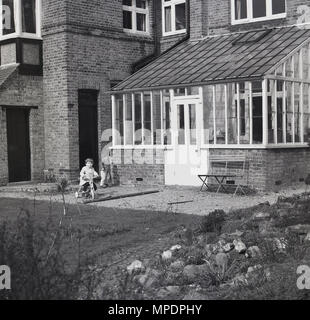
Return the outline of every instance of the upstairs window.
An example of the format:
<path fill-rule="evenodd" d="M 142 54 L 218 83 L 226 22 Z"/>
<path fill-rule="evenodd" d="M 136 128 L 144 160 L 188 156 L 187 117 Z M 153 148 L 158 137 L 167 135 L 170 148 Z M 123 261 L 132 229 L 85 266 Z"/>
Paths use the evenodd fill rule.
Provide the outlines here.
<path fill-rule="evenodd" d="M 145 33 L 149 32 L 149 19 L 148 0 L 123 0 L 123 27 L 125 31 L 133 32 L 138 33 Z"/>
<path fill-rule="evenodd" d="M 286 17 L 286 0 L 231 0 L 232 16 L 232 24 L 248 23 L 253 22 L 267 20 L 282 18 Z"/>
<path fill-rule="evenodd" d="M 0 0 L 0 10 L 2 13 L 2 19 L 0 19 L 0 35 L 1 39 L 14 38 L 18 37 L 25 38 L 29 38 L 33 39 L 41 37 L 41 0 Z"/>
<path fill-rule="evenodd" d="M 186 0 L 162 0 L 163 24 L 163 36 L 177 34 L 186 32 Z"/>

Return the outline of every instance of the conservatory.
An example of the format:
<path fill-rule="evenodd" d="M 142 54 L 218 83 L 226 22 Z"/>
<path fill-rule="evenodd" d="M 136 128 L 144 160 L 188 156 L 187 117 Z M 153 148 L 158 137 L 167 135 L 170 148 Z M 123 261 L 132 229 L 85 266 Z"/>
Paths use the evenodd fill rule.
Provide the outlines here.
<path fill-rule="evenodd" d="M 249 181 L 254 187 L 265 189 L 281 183 L 289 183 L 297 179 L 302 180 L 309 162 L 308 140 L 310 125 L 310 30 L 293 27 L 287 27 L 207 37 L 199 41 L 189 41 L 168 52 L 115 87 L 112 94 L 113 134 L 113 150 L 163 150 L 163 180 L 165 184 L 197 185 L 197 174 L 207 171 L 208 155 L 212 153 L 229 154 L 246 153 L 250 162 Z M 172 153 L 174 161 L 170 161 Z"/>

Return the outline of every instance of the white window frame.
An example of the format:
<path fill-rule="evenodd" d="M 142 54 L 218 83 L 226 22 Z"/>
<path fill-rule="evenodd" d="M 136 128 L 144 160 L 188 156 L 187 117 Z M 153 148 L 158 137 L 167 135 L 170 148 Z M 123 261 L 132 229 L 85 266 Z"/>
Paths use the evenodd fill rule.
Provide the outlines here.
<path fill-rule="evenodd" d="M 180 30 L 176 30 L 175 23 L 176 25 L 176 14 L 175 9 L 176 5 L 183 4 L 184 2 L 186 6 L 186 0 L 172 0 L 168 1 L 162 0 L 162 24 L 163 36 L 177 35 L 178 34 L 186 33 L 187 29 L 188 28 L 185 28 Z M 165 8 L 167 7 L 171 7 L 171 28 L 172 30 L 168 32 L 164 31 L 166 30 L 165 15 Z M 186 16 L 186 11 L 185 14 Z"/>
<path fill-rule="evenodd" d="M 266 16 L 257 18 L 253 18 L 253 0 L 247 0 L 247 18 L 243 19 L 235 19 L 235 1 L 237 0 L 231 0 L 231 21 L 232 25 L 236 25 L 240 24 L 256 22 L 269 20 L 273 20 L 277 19 L 284 18 L 287 16 L 287 3 L 285 0 L 285 13 L 276 14 L 272 14 L 272 0 L 265 0 L 266 2 Z"/>
<path fill-rule="evenodd" d="M 137 7 L 136 4 L 136 0 L 132 0 L 132 6 L 122 5 L 122 11 L 127 11 L 131 12 L 132 16 L 132 28 L 130 29 L 126 28 L 125 29 L 123 25 L 123 30 L 126 32 L 138 34 L 149 34 L 149 2 L 150 1 L 146 0 L 146 7 L 145 9 Z M 140 14 L 144 14 L 146 17 L 146 31 L 137 30 L 137 16 L 138 12 Z"/>
<path fill-rule="evenodd" d="M 5 35 L 3 35 L 3 28 L 2 23 L 3 19 L 2 15 L 3 9 L 2 0 L 0 0 L 0 40 L 3 40 L 17 38 L 36 39 L 41 40 L 42 38 L 42 0 L 36 0 L 36 8 L 35 6 L 36 14 L 36 33 L 30 33 L 22 32 L 22 12 L 21 7 L 22 9 L 21 1 L 23 0 L 14 0 L 15 28 L 15 32 L 11 34 Z"/>

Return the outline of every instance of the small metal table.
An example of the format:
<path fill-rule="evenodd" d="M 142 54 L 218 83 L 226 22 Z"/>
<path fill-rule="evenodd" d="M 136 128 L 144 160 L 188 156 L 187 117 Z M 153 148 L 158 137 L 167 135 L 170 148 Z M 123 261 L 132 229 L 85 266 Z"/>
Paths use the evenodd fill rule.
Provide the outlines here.
<path fill-rule="evenodd" d="M 207 182 L 208 180 L 208 178 L 214 178 L 217 182 L 219 186 L 217 190 L 217 193 L 219 193 L 221 189 L 226 193 L 229 193 L 228 189 L 224 186 L 224 182 L 229 178 L 236 178 L 236 175 L 222 174 L 209 174 L 205 175 L 198 175 L 199 179 L 202 181 L 202 185 L 200 191 L 203 191 L 203 188 L 206 187 L 208 191 L 210 188 Z"/>

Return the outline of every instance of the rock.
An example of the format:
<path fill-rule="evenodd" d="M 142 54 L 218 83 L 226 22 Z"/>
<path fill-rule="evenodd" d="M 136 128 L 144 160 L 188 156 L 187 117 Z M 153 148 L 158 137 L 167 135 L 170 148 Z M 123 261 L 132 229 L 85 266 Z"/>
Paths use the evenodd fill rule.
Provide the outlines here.
<path fill-rule="evenodd" d="M 259 213 L 255 213 L 253 216 L 253 219 L 256 220 L 269 220 L 271 218 L 271 214 L 267 212 L 257 212 Z"/>
<path fill-rule="evenodd" d="M 306 242 L 310 242 L 310 231 L 306 236 L 304 240 Z"/>
<path fill-rule="evenodd" d="M 130 274 L 142 272 L 144 269 L 144 267 L 141 261 L 137 260 L 135 261 L 134 261 L 131 265 L 127 267 L 127 272 Z"/>
<path fill-rule="evenodd" d="M 222 271 L 223 272 L 225 272 L 227 270 L 228 264 L 228 258 L 227 254 L 223 253 L 218 253 L 215 258 L 215 261 L 217 265 Z"/>
<path fill-rule="evenodd" d="M 217 244 L 207 244 L 205 247 L 206 256 L 209 258 L 214 254 L 216 254 L 219 250 L 219 248 Z"/>
<path fill-rule="evenodd" d="M 284 252 L 286 251 L 287 245 L 287 240 L 284 238 L 274 238 L 273 241 L 274 248 L 283 253 Z"/>
<path fill-rule="evenodd" d="M 227 244 L 223 247 L 224 253 L 228 253 L 232 251 L 232 249 L 233 251 L 235 247 L 233 243 L 229 243 Z"/>
<path fill-rule="evenodd" d="M 305 225 L 301 224 L 293 226 L 289 226 L 286 230 L 287 233 L 293 233 L 299 235 L 307 235 L 310 231 L 310 225 L 306 224 Z"/>
<path fill-rule="evenodd" d="M 183 270 L 185 266 L 185 264 L 182 260 L 178 260 L 174 262 L 170 265 L 170 267 L 172 270 L 177 272 Z"/>
<path fill-rule="evenodd" d="M 157 271 L 152 269 L 148 269 L 145 274 L 136 276 L 135 279 L 138 283 L 146 289 L 149 289 L 153 287 L 157 283 L 159 278 L 161 274 Z"/>
<path fill-rule="evenodd" d="M 177 295 L 180 294 L 181 290 L 182 289 L 178 286 L 168 286 L 165 288 L 168 293 L 173 295 Z"/>
<path fill-rule="evenodd" d="M 253 246 L 249 248 L 248 249 L 246 253 L 246 256 L 249 258 L 260 258 L 262 257 L 262 253 L 258 246 Z"/>
<path fill-rule="evenodd" d="M 240 240 L 234 240 L 233 245 L 234 243 L 235 249 L 239 254 L 244 254 L 246 252 L 246 248 L 247 249 L 245 244 Z"/>
<path fill-rule="evenodd" d="M 237 275 L 236 277 L 232 279 L 232 281 L 228 284 L 231 286 L 236 287 L 240 286 L 244 286 L 248 285 L 248 281 L 245 275 Z"/>
<path fill-rule="evenodd" d="M 162 258 L 164 261 L 171 260 L 172 258 L 173 253 L 171 252 L 173 251 L 169 250 L 164 252 L 163 251 Z"/>
<path fill-rule="evenodd" d="M 172 246 L 170 250 L 172 252 L 178 251 L 182 249 L 183 248 L 179 245 L 174 245 L 176 246 Z"/>
<path fill-rule="evenodd" d="M 250 276 L 251 273 L 256 272 L 260 270 L 262 270 L 263 267 L 260 265 L 257 265 L 249 267 L 246 275 L 247 277 Z"/>

